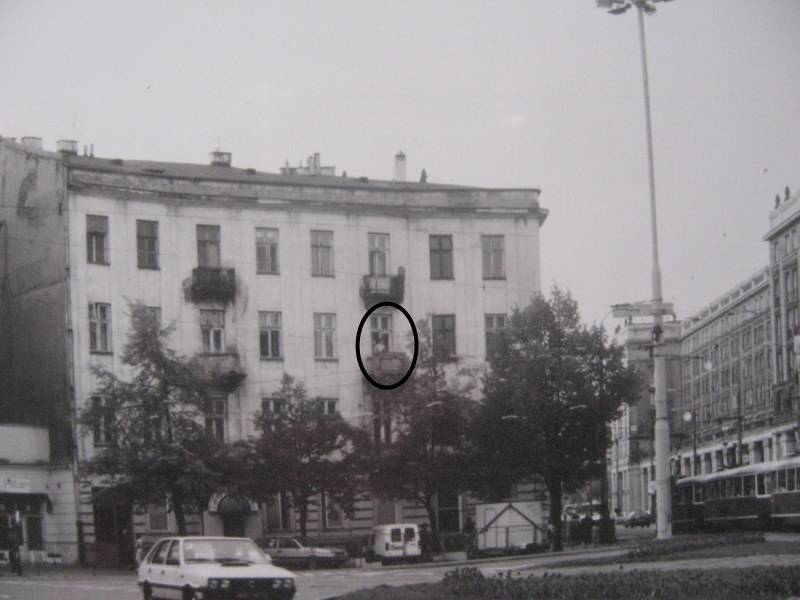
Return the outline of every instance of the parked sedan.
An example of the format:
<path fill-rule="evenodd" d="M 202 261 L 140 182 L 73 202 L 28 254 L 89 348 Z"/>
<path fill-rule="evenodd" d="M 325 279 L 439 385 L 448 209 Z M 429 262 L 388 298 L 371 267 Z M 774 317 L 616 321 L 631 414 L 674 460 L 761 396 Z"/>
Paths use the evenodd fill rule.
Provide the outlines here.
<path fill-rule="evenodd" d="M 295 575 L 284 569 L 272 565 L 270 560 L 253 541 L 246 538 L 191 537 L 173 537 L 159 540 L 146 555 L 138 569 L 137 582 L 142 590 L 144 600 L 163 599 L 200 600 L 291 600 L 296 594 Z"/>
<path fill-rule="evenodd" d="M 320 567 L 334 567 L 339 566 L 347 560 L 347 553 L 342 549 L 304 546 L 295 537 L 264 537 L 255 541 L 271 558 L 274 563 L 294 567 L 302 567 L 313 569 Z"/>
<path fill-rule="evenodd" d="M 620 522 L 627 528 L 638 527 L 636 526 L 647 527 L 652 523 L 652 516 L 647 512 L 639 510 L 635 510 L 628 513 Z"/>

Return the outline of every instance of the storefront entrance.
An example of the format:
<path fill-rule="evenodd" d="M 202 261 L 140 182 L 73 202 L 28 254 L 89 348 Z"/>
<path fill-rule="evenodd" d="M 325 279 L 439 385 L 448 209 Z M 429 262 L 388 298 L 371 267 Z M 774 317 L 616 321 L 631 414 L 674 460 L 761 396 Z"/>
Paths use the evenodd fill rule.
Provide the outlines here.
<path fill-rule="evenodd" d="M 132 529 L 132 505 L 117 495 L 101 488 L 94 488 L 93 493 L 93 509 L 95 540 L 95 544 L 88 544 L 86 557 L 87 563 L 100 567 L 119 568 L 127 568 L 134 565 L 134 549 Z"/>

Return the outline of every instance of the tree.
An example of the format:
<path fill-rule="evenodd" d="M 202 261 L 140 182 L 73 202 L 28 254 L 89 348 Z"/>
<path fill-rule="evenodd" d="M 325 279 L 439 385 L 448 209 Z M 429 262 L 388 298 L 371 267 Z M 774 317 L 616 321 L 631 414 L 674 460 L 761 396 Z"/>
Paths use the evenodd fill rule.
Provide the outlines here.
<path fill-rule="evenodd" d="M 375 446 L 371 474 L 371 488 L 376 495 L 391 499 L 402 499 L 418 503 L 426 509 L 435 546 L 439 546 L 436 495 L 445 490 L 460 492 L 464 490 L 468 467 L 464 456 L 466 423 L 475 404 L 473 397 L 476 379 L 469 369 L 458 369 L 455 357 L 445 356 L 435 351 L 431 332 L 426 321 L 418 322 L 419 350 L 416 368 L 408 381 L 399 388 L 389 391 L 373 390 L 373 397 L 379 398 L 391 418 L 394 429 L 391 440 Z"/>
<path fill-rule="evenodd" d="M 207 435 L 201 423 L 208 382 L 200 376 L 187 359 L 179 356 L 166 345 L 173 326 L 161 327 L 157 317 L 142 304 L 130 304 L 131 330 L 122 358 L 132 374 L 130 381 L 124 381 L 116 374 L 102 367 L 92 368 L 97 382 L 94 399 L 82 412 L 81 419 L 85 432 L 94 432 L 97 453 L 81 467 L 85 475 L 99 477 L 106 493 L 116 493 L 134 503 L 145 504 L 167 501 L 175 515 L 179 535 L 186 535 L 186 512 L 200 512 L 207 506 L 210 496 L 224 484 L 222 473 L 217 467 L 223 463 L 225 447 Z M 106 445 L 97 445 L 101 439 Z"/>
<path fill-rule="evenodd" d="M 634 371 L 624 366 L 621 348 L 606 343 L 602 328 L 581 326 L 577 304 L 568 293 L 554 287 L 549 299 L 538 294 L 524 310 L 514 310 L 507 326 L 498 338 L 497 350 L 490 359 L 490 369 L 484 380 L 484 401 L 470 430 L 471 454 L 477 475 L 472 487 L 493 497 L 507 497 L 511 484 L 522 479 L 543 481 L 548 491 L 555 550 L 561 550 L 562 520 L 562 496 L 585 484 L 590 478 L 604 473 L 608 437 L 605 433 L 608 423 L 616 417 L 621 403 L 637 394 L 639 381 Z"/>
<path fill-rule="evenodd" d="M 360 449 L 365 442 L 366 434 L 350 425 L 337 413 L 326 412 L 323 398 L 310 398 L 303 383 L 284 373 L 281 387 L 270 396 L 272 410 L 266 409 L 257 414 L 255 420 L 258 435 L 248 442 L 247 466 L 242 491 L 259 501 L 269 501 L 271 496 L 279 492 L 288 492 L 292 506 L 297 510 L 301 539 L 307 540 L 307 523 L 310 508 L 318 495 L 325 494 L 327 499 L 341 508 L 348 516 L 352 516 L 354 505 L 362 485 L 363 464 Z"/>

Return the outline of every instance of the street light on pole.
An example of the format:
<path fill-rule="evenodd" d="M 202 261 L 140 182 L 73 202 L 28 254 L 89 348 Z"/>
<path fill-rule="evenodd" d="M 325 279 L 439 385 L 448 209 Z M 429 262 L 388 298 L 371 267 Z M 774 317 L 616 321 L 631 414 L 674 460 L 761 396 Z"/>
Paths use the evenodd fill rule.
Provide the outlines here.
<path fill-rule="evenodd" d="M 644 95 L 651 222 L 652 252 L 652 300 L 655 307 L 653 337 L 654 382 L 655 426 L 654 436 L 656 483 L 656 518 L 658 539 L 671 539 L 671 500 L 669 455 L 670 447 L 669 423 L 666 390 L 666 357 L 656 349 L 663 344 L 661 339 L 663 315 L 660 305 L 663 299 L 658 251 L 657 218 L 650 101 L 644 21 L 644 13 L 652 14 L 656 11 L 655 3 L 669 0 L 597 0 L 597 6 L 607 9 L 610 14 L 622 14 L 632 7 L 637 7 Z"/>

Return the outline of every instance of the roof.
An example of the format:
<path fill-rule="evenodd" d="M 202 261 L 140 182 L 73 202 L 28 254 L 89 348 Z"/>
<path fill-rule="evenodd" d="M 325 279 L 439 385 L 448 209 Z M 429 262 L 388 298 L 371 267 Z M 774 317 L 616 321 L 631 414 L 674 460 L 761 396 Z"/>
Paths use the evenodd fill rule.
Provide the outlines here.
<path fill-rule="evenodd" d="M 339 188 L 400 190 L 417 192 L 466 191 L 502 191 L 507 190 L 540 192 L 539 188 L 487 188 L 446 184 L 414 182 L 399 182 L 370 179 L 366 177 L 348 177 L 324 175 L 285 175 L 228 166 L 188 163 L 116 159 L 73 155 L 66 157 L 68 165 L 73 168 L 122 174 L 155 175 L 166 177 L 202 180 L 296 186 L 315 186 Z"/>

